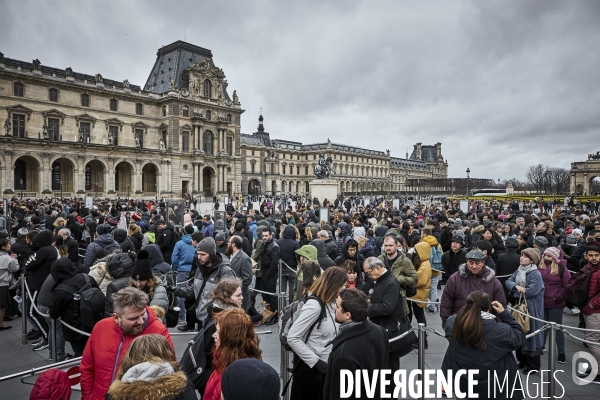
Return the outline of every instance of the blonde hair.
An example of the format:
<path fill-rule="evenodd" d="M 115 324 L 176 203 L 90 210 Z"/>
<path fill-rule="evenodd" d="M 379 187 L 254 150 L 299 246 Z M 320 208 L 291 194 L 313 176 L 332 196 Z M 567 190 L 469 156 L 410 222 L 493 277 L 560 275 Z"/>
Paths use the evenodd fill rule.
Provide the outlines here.
<path fill-rule="evenodd" d="M 53 225 L 54 227 L 61 226 L 66 226 L 66 220 L 64 218 L 60 217 L 59 217 L 54 221 Z"/>
<path fill-rule="evenodd" d="M 147 362 L 159 364 L 166 362 L 170 364 L 176 372 L 181 368 L 176 360 L 175 353 L 168 341 L 164 336 L 157 334 L 146 334 L 139 336 L 133 340 L 124 357 L 118 372 L 117 379 L 121 379 L 124 374 L 132 367 L 143 362 Z"/>
<path fill-rule="evenodd" d="M 551 275 L 558 275 L 559 271 L 559 266 L 555 259 L 553 258 L 552 257 L 552 262 L 550 267 L 550 271 Z M 543 257 L 542 259 L 538 267 L 540 268 L 538 269 L 546 269 L 546 267 Z"/>
<path fill-rule="evenodd" d="M 129 234 L 130 236 L 139 233 L 141 233 L 141 230 L 139 226 L 135 224 L 130 224 L 128 228 Z"/>
<path fill-rule="evenodd" d="M 312 228 L 307 226 L 304 231 L 304 233 L 306 237 L 310 242 L 311 240 L 312 242 L 313 238 L 311 229 Z"/>
<path fill-rule="evenodd" d="M 368 240 L 365 236 L 361 236 L 356 239 L 356 240 L 358 244 L 358 248 L 359 250 L 365 246 L 367 244 Z"/>

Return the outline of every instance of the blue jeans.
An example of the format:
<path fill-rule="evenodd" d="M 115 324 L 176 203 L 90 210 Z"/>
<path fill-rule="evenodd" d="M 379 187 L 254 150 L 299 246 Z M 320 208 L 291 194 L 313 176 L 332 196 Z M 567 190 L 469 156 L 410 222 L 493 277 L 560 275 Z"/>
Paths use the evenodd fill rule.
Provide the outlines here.
<path fill-rule="evenodd" d="M 65 357 L 65 339 L 63 334 L 61 321 L 57 320 L 56 323 L 56 331 L 57 347 L 56 354 L 59 359 Z M 52 357 L 52 345 L 53 347 L 52 336 L 50 331 L 48 335 L 49 353 L 49 357 Z M 48 314 L 49 310 L 48 306 L 38 305 L 38 309 L 44 314 Z M 47 323 L 50 328 L 51 325 L 51 318 L 45 317 Z"/>
<path fill-rule="evenodd" d="M 429 301 L 435 302 L 437 299 L 437 289 L 438 283 L 441 277 L 441 273 L 437 275 L 432 275 L 431 279 L 431 283 L 429 295 Z M 427 307 L 429 310 L 434 311 L 435 309 L 436 308 L 434 304 L 428 304 Z"/>
<path fill-rule="evenodd" d="M 177 271 L 176 279 L 178 287 L 184 288 L 188 287 L 190 282 L 186 282 L 189 278 L 190 271 Z M 186 318 L 185 299 L 181 297 L 177 297 L 177 302 L 180 309 L 179 314 L 179 320 L 185 320 Z M 179 283 L 184 282 L 186 283 Z"/>

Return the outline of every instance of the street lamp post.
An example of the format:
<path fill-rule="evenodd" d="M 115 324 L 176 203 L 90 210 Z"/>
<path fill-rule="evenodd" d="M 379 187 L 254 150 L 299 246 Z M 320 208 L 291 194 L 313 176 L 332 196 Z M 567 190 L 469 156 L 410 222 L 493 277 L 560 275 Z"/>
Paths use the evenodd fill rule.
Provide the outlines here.
<path fill-rule="evenodd" d="M 420 178 L 418 178 L 418 182 L 417 189 L 418 190 L 417 197 L 419 200 L 420 196 Z"/>
<path fill-rule="evenodd" d="M 409 175 L 407 171 L 405 174 L 405 195 L 407 202 L 408 200 L 408 179 Z"/>
<path fill-rule="evenodd" d="M 96 197 L 98 197 L 98 182 L 96 179 L 95 183 L 96 189 Z"/>
<path fill-rule="evenodd" d="M 451 194 L 453 197 L 454 193 L 453 194 L 454 187 L 454 179 L 451 179 Z"/>
<path fill-rule="evenodd" d="M 20 197 L 22 201 L 23 193 L 23 179 L 20 179 Z"/>
<path fill-rule="evenodd" d="M 61 194 L 60 198 L 61 196 L 61 201 L 63 197 L 62 184 L 62 180 L 63 179 L 59 180 Z"/>
<path fill-rule="evenodd" d="M 158 199 L 157 183 L 155 181 L 155 196 L 157 202 Z"/>
<path fill-rule="evenodd" d="M 469 203 L 469 184 L 470 174 L 470 170 L 468 167 L 466 171 L 467 175 L 467 188 L 466 197 L 467 201 L 468 209 L 470 208 Z"/>

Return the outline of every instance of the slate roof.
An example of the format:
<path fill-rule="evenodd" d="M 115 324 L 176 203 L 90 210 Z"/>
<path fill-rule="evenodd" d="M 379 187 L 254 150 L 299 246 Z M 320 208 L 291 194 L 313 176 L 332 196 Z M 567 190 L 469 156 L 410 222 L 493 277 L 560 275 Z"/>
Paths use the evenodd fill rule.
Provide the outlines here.
<path fill-rule="evenodd" d="M 431 145 L 424 145 L 422 146 L 421 147 L 421 160 L 425 162 L 435 163 L 436 162 L 437 150 L 435 146 Z M 416 160 L 416 149 L 412 149 L 414 150 L 409 158 L 412 160 Z"/>
<path fill-rule="evenodd" d="M 391 157 L 390 162 L 391 167 L 395 167 L 413 169 L 418 169 L 427 170 L 428 168 L 426 162 L 422 161 L 419 161 L 411 159 L 407 159 Z"/>

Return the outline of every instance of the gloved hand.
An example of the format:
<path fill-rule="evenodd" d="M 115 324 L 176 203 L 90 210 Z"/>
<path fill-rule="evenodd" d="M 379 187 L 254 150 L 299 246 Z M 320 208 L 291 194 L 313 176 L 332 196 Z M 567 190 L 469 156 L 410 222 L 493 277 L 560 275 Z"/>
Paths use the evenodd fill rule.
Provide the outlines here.
<path fill-rule="evenodd" d="M 319 359 L 319 360 L 315 365 L 313 368 L 317 369 L 320 373 L 325 374 L 326 374 L 327 367 L 327 363 L 324 361 Z"/>

